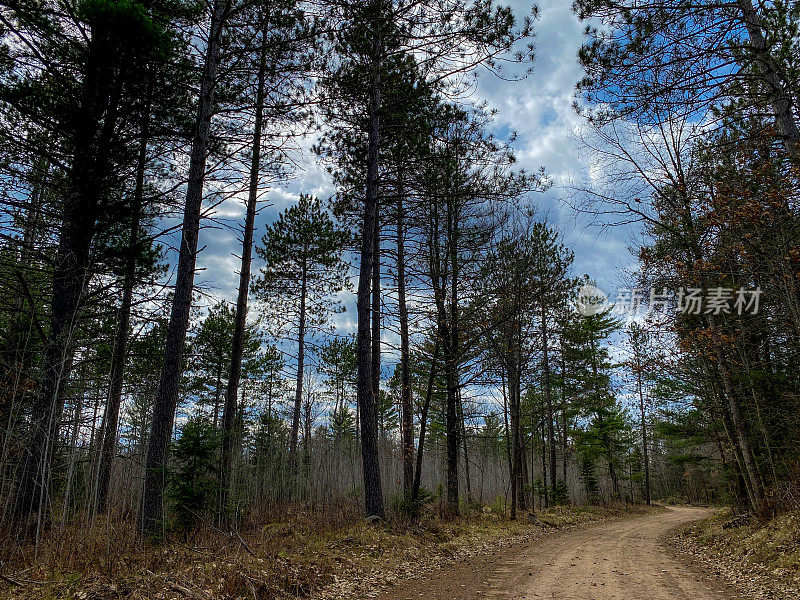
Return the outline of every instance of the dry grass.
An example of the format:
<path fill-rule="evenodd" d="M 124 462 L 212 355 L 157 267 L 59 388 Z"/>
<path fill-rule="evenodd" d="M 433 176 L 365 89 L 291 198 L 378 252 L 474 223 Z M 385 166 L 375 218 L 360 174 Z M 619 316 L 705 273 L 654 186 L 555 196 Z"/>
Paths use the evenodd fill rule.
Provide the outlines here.
<path fill-rule="evenodd" d="M 673 540 L 678 548 L 692 556 L 707 568 L 737 587 L 743 596 L 757 600 L 797 600 L 800 596 L 800 514 L 796 511 L 783 512 L 766 521 L 733 516 L 730 510 L 723 510 L 711 518 L 694 525 Z"/>
<path fill-rule="evenodd" d="M 345 505 L 335 513 L 283 508 L 265 514 L 278 514 L 282 519 L 249 524 L 242 536 L 206 531 L 188 540 L 172 539 L 159 547 L 141 542 L 130 525 L 99 521 L 93 528 L 75 527 L 49 533 L 37 549 L 5 543 L 0 549 L 2 581 L 0 585 L 0 598 L 25 600 L 72 599 L 83 600 L 196 598 L 202 600 L 221 598 L 265 599 L 272 598 L 306 597 L 326 587 L 333 589 L 346 579 L 362 578 L 376 587 L 410 575 L 425 561 L 445 560 L 462 552 L 504 540 L 516 539 L 547 527 L 561 527 L 608 518 L 632 511 L 628 508 L 560 508 L 538 513 L 538 523 L 524 517 L 513 523 L 505 516 L 486 510 L 448 521 L 433 516 L 418 522 L 395 520 L 373 526 L 365 525 L 354 506 Z"/>
<path fill-rule="evenodd" d="M 726 509 L 688 531 L 690 537 L 716 554 L 743 566 L 767 571 L 773 575 L 800 584 L 800 513 L 793 511 L 780 514 L 765 522 L 734 519 L 730 510 Z"/>

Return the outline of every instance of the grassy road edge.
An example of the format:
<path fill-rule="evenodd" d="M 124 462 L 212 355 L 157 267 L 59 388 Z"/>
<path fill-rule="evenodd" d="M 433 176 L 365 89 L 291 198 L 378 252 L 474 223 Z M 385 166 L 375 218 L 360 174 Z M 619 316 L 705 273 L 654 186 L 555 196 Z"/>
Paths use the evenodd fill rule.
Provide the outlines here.
<path fill-rule="evenodd" d="M 734 517 L 730 509 L 724 508 L 719 510 L 712 516 L 676 532 L 670 541 L 678 551 L 683 553 L 708 570 L 737 587 L 745 597 L 755 600 L 797 600 L 800 596 L 800 514 L 786 513 L 764 523 L 741 517 Z"/>

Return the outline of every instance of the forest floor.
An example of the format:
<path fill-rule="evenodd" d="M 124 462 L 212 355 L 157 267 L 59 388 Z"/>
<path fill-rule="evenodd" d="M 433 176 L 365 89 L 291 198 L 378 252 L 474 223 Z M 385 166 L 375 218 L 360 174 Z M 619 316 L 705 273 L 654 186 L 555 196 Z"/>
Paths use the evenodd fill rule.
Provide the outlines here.
<path fill-rule="evenodd" d="M 484 509 L 452 521 L 431 517 L 416 523 L 397 520 L 370 526 L 354 515 L 331 521 L 309 514 L 285 514 L 283 519 L 235 536 L 208 532 L 188 540 L 173 539 L 159 547 L 141 543 L 131 528 L 103 522 L 91 529 L 68 529 L 47 535 L 39 548 L 14 548 L 0 543 L 0 598 L 19 600 L 73 599 L 78 600 L 190 600 L 300 598 L 323 600 L 374 597 L 386 589 L 400 590 L 404 582 L 422 577 L 435 578 L 475 561 L 504 556 L 575 533 L 594 524 L 625 522 L 632 516 L 658 517 L 665 509 L 637 507 L 556 508 L 537 513 L 538 520 L 530 520 L 526 514 L 513 523 L 505 515 Z M 412 597 L 437 598 L 429 593 Z"/>
<path fill-rule="evenodd" d="M 108 525 L 90 531 L 69 529 L 49 536 L 36 552 L 31 548 L 4 553 L 0 561 L 0 598 L 19 600 L 73 599 L 78 600 L 187 600 L 308 598 L 314 600 L 373 598 L 380 600 L 483 600 L 487 599 L 544 600 L 798 600 L 800 561 L 796 516 L 788 516 L 766 526 L 734 522 L 727 511 L 682 507 L 627 507 L 556 508 L 538 512 L 535 520 L 524 514 L 516 522 L 487 509 L 448 522 L 434 517 L 417 522 L 397 520 L 368 526 L 354 513 L 338 522 L 303 513 L 286 513 L 283 519 L 235 536 L 209 532 L 188 540 L 174 539 L 160 546 L 144 545 L 129 528 Z"/>
<path fill-rule="evenodd" d="M 766 522 L 761 522 L 743 517 L 734 517 L 728 508 L 715 513 L 712 517 L 696 523 L 672 536 L 670 541 L 675 548 L 699 562 L 704 569 L 733 584 L 748 598 L 760 600 L 787 599 L 800 600 L 800 512 L 786 511 Z"/>

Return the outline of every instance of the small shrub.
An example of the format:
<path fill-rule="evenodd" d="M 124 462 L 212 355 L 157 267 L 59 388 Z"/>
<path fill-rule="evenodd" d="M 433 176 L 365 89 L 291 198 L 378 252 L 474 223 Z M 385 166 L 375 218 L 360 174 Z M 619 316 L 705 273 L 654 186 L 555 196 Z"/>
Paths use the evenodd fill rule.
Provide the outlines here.
<path fill-rule="evenodd" d="M 569 504 L 569 489 L 566 483 L 562 480 L 558 479 L 552 489 L 552 504 L 557 505 L 565 505 Z"/>
<path fill-rule="evenodd" d="M 482 511 L 483 507 L 482 503 L 474 497 L 470 496 L 464 500 L 464 506 L 465 512 L 470 513 L 478 513 Z"/>
<path fill-rule="evenodd" d="M 176 466 L 171 475 L 168 496 L 173 505 L 174 525 L 178 531 L 187 534 L 195 528 L 204 515 L 213 508 L 218 485 L 216 464 L 219 446 L 219 438 L 210 422 L 205 417 L 197 416 L 188 420 L 181 429 L 181 435 L 173 445 L 172 453 Z"/>
<path fill-rule="evenodd" d="M 579 466 L 580 470 L 580 475 L 585 487 L 586 493 L 591 504 L 597 501 L 599 496 L 599 485 L 595 471 L 594 463 L 591 457 L 586 452 L 582 452 L 580 458 L 580 462 Z"/>
<path fill-rule="evenodd" d="M 419 516 L 423 512 L 425 508 L 435 501 L 437 496 L 428 491 L 424 488 L 420 488 L 418 502 L 414 503 L 409 495 L 405 495 L 394 496 L 391 500 L 391 508 L 394 513 L 401 516 L 414 518 Z"/>
<path fill-rule="evenodd" d="M 493 513 L 498 514 L 505 514 L 506 510 L 507 503 L 504 495 L 498 495 L 493 500 L 490 505 L 490 509 Z"/>

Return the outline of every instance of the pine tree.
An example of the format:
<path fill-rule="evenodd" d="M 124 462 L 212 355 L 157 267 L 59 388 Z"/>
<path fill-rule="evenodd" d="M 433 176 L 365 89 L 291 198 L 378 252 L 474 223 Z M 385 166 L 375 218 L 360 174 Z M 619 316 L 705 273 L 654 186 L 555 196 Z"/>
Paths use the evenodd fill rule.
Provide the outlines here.
<path fill-rule="evenodd" d="M 568 352 L 582 363 L 585 370 L 580 382 L 582 390 L 582 398 L 579 404 L 582 415 L 590 420 L 588 425 L 579 438 L 579 445 L 591 454 L 604 457 L 612 484 L 613 495 L 618 496 L 620 492 L 618 467 L 621 453 L 629 448 L 626 438 L 628 423 L 617 401 L 612 388 L 612 372 L 615 367 L 610 361 L 608 348 L 601 344 L 614 331 L 620 328 L 620 322 L 611 315 L 611 309 L 607 309 L 596 314 L 578 317 L 568 334 L 567 344 L 569 348 Z"/>
<path fill-rule="evenodd" d="M 254 286 L 257 295 L 282 328 L 290 327 L 297 342 L 297 363 L 294 407 L 292 417 L 290 448 L 290 461 L 292 470 L 296 470 L 297 448 L 303 393 L 303 382 L 305 374 L 306 336 L 324 327 L 330 315 L 344 310 L 335 295 L 348 287 L 347 268 L 342 255 L 348 236 L 321 207 L 317 199 L 302 194 L 297 204 L 287 209 L 267 230 L 257 251 L 266 264 Z"/>
<path fill-rule="evenodd" d="M 320 364 L 319 370 L 327 377 L 326 382 L 333 394 L 335 410 L 344 410 L 349 404 L 352 397 L 352 390 L 355 385 L 357 367 L 356 362 L 355 343 L 352 338 L 346 338 L 332 337 L 321 346 L 319 354 Z"/>
<path fill-rule="evenodd" d="M 536 300 L 539 306 L 540 326 L 542 345 L 542 373 L 546 414 L 546 424 L 549 452 L 549 484 L 555 488 L 557 481 L 555 418 L 552 393 L 553 383 L 551 364 L 550 329 L 554 321 L 554 313 L 567 302 L 569 296 L 575 285 L 568 274 L 573 260 L 573 255 L 560 240 L 558 232 L 542 223 L 534 225 L 530 234 L 533 253 L 534 270 L 533 275 L 536 282 Z"/>
<path fill-rule="evenodd" d="M 167 494 L 173 504 L 176 528 L 187 536 L 213 508 L 217 485 L 217 456 L 220 438 L 216 428 L 207 418 L 198 416 L 189 419 L 181 428 L 179 436 L 173 445 L 172 453 L 177 467 L 169 475 L 170 483 Z"/>
<path fill-rule="evenodd" d="M 193 375 L 190 385 L 193 393 L 197 395 L 199 406 L 211 406 L 211 423 L 215 430 L 219 429 L 224 389 L 224 382 L 223 378 L 229 367 L 232 343 L 234 335 L 234 309 L 224 300 L 210 307 L 208 313 L 202 320 L 190 344 L 191 350 L 189 366 Z"/>
<path fill-rule="evenodd" d="M 640 324 L 633 323 L 628 326 L 629 341 L 633 354 L 633 358 L 629 365 L 634 372 L 636 380 L 636 390 L 638 398 L 640 415 L 640 426 L 642 442 L 641 449 L 644 468 L 644 477 L 645 499 L 647 506 L 651 504 L 650 464 L 649 455 L 647 420 L 643 387 L 644 370 L 646 366 L 644 353 L 648 338 L 647 333 Z"/>

